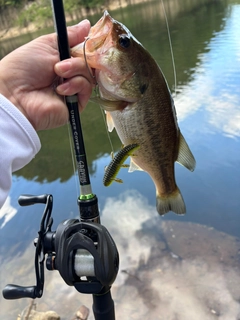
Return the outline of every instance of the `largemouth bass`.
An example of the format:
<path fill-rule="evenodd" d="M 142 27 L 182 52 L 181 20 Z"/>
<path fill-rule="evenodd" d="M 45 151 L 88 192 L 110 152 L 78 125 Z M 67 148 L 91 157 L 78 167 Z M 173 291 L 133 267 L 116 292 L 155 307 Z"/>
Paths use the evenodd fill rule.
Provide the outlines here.
<path fill-rule="evenodd" d="M 95 99 L 106 111 L 108 130 L 111 131 L 115 128 L 124 146 L 135 144 L 140 146 L 131 158 L 129 171 L 144 170 L 150 175 L 156 187 L 156 205 L 158 213 L 162 215 L 170 211 L 180 214 L 186 213 L 184 201 L 175 181 L 174 164 L 175 160 L 193 172 L 195 165 L 195 160 L 178 126 L 174 103 L 164 76 L 161 70 L 153 58 L 124 25 L 113 19 L 106 10 L 103 16 L 91 29 L 85 42 L 71 49 L 72 56 L 85 58 L 88 68 L 93 68 L 101 97 Z"/>

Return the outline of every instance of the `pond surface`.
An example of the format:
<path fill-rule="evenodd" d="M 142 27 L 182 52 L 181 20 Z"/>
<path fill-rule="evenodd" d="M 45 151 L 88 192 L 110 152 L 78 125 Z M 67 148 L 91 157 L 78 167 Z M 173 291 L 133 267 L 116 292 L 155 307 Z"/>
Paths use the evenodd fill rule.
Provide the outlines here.
<path fill-rule="evenodd" d="M 126 169 L 120 170 L 119 177 L 124 180 L 123 184 L 114 183 L 106 189 L 102 183 L 104 168 L 109 162 L 111 149 L 101 111 L 97 105 L 90 104 L 81 115 L 81 119 L 93 191 L 98 196 L 102 222 L 112 234 L 120 251 L 121 264 L 120 270 L 130 270 L 129 275 L 120 273 L 114 291 L 118 310 L 124 310 L 125 319 L 138 319 L 143 318 L 150 319 L 198 319 L 190 313 L 178 314 L 172 305 L 168 308 L 173 311 L 161 316 L 154 298 L 136 295 L 141 289 L 131 283 L 130 275 L 138 273 L 139 279 L 148 278 L 150 283 L 167 268 L 170 275 L 164 273 L 164 283 L 171 278 L 171 273 L 183 278 L 185 262 L 188 279 L 199 279 L 204 273 L 209 271 L 209 278 L 203 278 L 203 283 L 190 281 L 193 288 L 197 283 L 202 288 L 210 281 L 227 278 L 220 268 L 218 274 L 213 274 L 222 262 L 221 255 L 232 250 L 233 257 L 223 258 L 233 279 L 239 279 L 239 263 L 240 211 L 240 43 L 240 1 L 182 1 L 166 1 L 165 6 L 169 22 L 177 75 L 177 86 L 175 91 L 173 69 L 170 48 L 161 2 L 157 1 L 133 5 L 123 9 L 110 12 L 113 17 L 127 26 L 135 37 L 141 42 L 154 57 L 163 71 L 173 93 L 180 128 L 196 159 L 197 165 L 193 173 L 176 164 L 176 180 L 186 203 L 187 214 L 180 217 L 171 212 L 160 218 L 155 210 L 155 188 L 149 176 L 143 172 L 128 173 Z M 32 240 L 36 237 L 43 208 L 39 206 L 20 208 L 17 201 L 20 194 L 35 194 L 52 193 L 54 200 L 53 216 L 54 220 L 54 230 L 63 219 L 78 217 L 77 198 L 79 194 L 78 179 L 73 169 L 68 130 L 67 126 L 61 128 L 39 133 L 43 148 L 31 163 L 13 175 L 13 184 L 8 200 L 0 212 L 1 289 L 9 282 L 27 285 L 34 284 Z M 228 284 L 229 294 L 234 312 L 230 314 L 224 308 L 217 310 L 217 303 L 221 304 L 222 298 L 216 297 L 213 304 L 207 307 L 210 313 L 198 313 L 200 319 L 239 319 L 240 312 L 239 305 L 240 293 L 232 287 L 233 283 L 229 280 L 232 284 Z M 48 273 L 47 278 L 51 285 L 39 303 L 44 308 L 53 308 L 62 315 L 64 320 L 69 318 L 57 304 L 47 302 L 47 297 L 52 294 L 54 280 L 63 292 L 72 297 L 72 288 L 68 289 L 61 279 L 57 279 Z M 26 305 L 26 301 L 9 302 L 1 300 L 0 314 L 2 319 L 15 319 L 18 312 Z M 10 50 L 36 36 L 36 34 L 0 42 L 0 58 Z M 127 296 L 134 296 L 135 301 L 145 305 L 143 310 L 134 309 L 134 304 L 127 307 Z M 121 144 L 115 132 L 111 136 L 115 151 L 120 149 Z M 169 260 L 166 251 L 167 243 L 167 251 L 181 257 L 181 263 Z M 175 230 L 182 230 L 176 234 L 180 247 L 176 248 L 171 242 L 176 236 Z M 156 251 L 161 258 L 158 268 L 149 263 L 156 261 Z M 224 248 L 216 259 L 212 260 L 217 248 Z M 75 311 L 75 304 L 68 301 L 68 310 Z M 202 296 L 196 296 L 196 304 L 200 301 L 207 308 Z M 82 296 L 81 301 L 89 306 L 92 304 Z M 98 16 L 89 18 L 93 24 L 100 18 Z M 198 241 L 193 239 L 193 234 L 198 234 Z M 156 284 L 152 293 L 156 297 Z M 170 288 L 171 296 L 176 295 Z M 189 297 L 197 293 L 189 292 Z M 223 290 L 224 285 L 216 289 Z M 209 247 L 203 245 L 209 242 Z M 191 242 L 192 246 L 186 246 Z"/>

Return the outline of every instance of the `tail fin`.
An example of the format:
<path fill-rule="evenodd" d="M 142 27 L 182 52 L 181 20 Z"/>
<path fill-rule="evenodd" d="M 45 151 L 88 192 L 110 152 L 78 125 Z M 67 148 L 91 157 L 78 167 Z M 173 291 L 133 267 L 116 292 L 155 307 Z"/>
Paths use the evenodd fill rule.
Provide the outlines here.
<path fill-rule="evenodd" d="M 156 204 L 157 210 L 160 215 L 163 215 L 168 212 L 171 211 L 175 212 L 177 214 L 184 214 L 186 213 L 186 209 L 185 204 L 183 198 L 179 189 L 177 188 L 173 193 L 167 196 L 160 196 L 157 191 L 156 200 Z"/>

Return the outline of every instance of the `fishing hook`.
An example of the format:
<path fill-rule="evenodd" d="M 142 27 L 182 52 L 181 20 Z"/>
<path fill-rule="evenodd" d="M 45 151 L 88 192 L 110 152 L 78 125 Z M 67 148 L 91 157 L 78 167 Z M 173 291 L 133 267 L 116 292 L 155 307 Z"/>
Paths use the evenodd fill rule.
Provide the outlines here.
<path fill-rule="evenodd" d="M 84 42 L 83 47 L 84 59 L 89 73 L 91 77 L 94 81 L 96 86 L 98 85 L 97 80 L 96 82 L 96 77 L 94 76 L 90 67 L 89 66 L 87 61 L 85 49 L 87 40 L 91 39 L 88 37 L 87 37 Z"/>

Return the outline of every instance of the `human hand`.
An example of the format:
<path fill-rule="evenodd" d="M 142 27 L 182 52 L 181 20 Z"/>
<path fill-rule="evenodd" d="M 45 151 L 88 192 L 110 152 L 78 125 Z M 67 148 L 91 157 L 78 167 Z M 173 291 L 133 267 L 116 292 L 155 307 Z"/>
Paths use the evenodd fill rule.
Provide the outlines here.
<path fill-rule="evenodd" d="M 59 62 L 59 54 L 56 34 L 48 34 L 40 37 L 20 47 L 9 54 L 0 61 L 0 93 L 10 100 L 26 117 L 36 130 L 50 129 L 65 124 L 69 119 L 68 110 L 61 95 L 69 95 L 78 94 L 79 108 L 81 110 L 85 107 L 91 94 L 93 84 L 91 77 L 84 61 L 79 58 L 73 58 Z M 71 47 L 83 41 L 88 34 L 90 28 L 90 24 L 88 20 L 84 20 L 79 24 L 68 28 L 69 45 Z M 65 82 L 56 87 L 54 84 L 59 79 L 58 76 L 66 79 Z"/>

